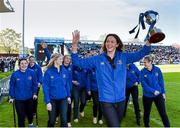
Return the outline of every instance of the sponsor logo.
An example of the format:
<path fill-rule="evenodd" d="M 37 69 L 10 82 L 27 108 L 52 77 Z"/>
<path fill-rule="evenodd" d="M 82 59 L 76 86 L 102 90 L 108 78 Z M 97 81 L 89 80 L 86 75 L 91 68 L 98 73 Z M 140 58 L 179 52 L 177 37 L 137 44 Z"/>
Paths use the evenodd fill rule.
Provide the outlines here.
<path fill-rule="evenodd" d="M 158 72 L 156 72 L 155 75 L 158 76 Z"/>
<path fill-rule="evenodd" d="M 118 63 L 116 64 L 122 64 L 122 60 L 118 60 Z"/>
<path fill-rule="evenodd" d="M 102 62 L 99 64 L 103 65 L 106 63 Z"/>
<path fill-rule="evenodd" d="M 28 80 L 32 80 L 32 77 L 30 76 L 29 75 Z"/>

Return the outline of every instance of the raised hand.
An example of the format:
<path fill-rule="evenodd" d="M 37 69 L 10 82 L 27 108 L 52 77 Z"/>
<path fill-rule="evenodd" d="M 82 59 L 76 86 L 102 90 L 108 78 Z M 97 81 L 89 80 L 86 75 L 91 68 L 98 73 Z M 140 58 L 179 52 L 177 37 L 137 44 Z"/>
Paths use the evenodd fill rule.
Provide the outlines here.
<path fill-rule="evenodd" d="M 73 45 L 77 45 L 80 39 L 80 31 L 76 30 L 73 32 L 72 33 L 72 43 Z"/>
<path fill-rule="evenodd" d="M 44 41 L 43 43 L 42 41 L 41 46 L 43 49 L 47 48 L 47 45 Z"/>

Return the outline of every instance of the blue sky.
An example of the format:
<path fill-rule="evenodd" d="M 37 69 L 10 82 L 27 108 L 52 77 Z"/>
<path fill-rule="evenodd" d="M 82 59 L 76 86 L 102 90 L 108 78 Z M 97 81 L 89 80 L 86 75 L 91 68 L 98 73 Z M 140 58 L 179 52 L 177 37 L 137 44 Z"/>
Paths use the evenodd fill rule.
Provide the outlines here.
<path fill-rule="evenodd" d="M 148 10 L 153 10 L 158 12 L 160 16 L 159 20 L 156 25 L 159 29 L 160 27 L 166 35 L 166 39 L 161 42 L 165 45 L 169 45 L 173 43 L 180 43 L 180 1 L 178 0 L 26 0 L 25 25 L 25 46 L 31 47 L 35 46 L 33 42 L 35 36 L 46 37 L 63 37 L 66 39 L 71 39 L 71 32 L 76 29 L 80 30 L 82 36 L 86 36 L 88 39 L 92 39 L 97 40 L 101 34 L 110 33 L 114 33 L 118 34 L 123 41 L 127 41 L 135 37 L 133 33 L 133 35 L 128 33 L 138 22 L 139 13 L 142 13 Z M 7 28 L 12 28 L 21 34 L 22 30 L 22 0 L 9 0 L 12 6 L 14 7 L 15 13 L 0 14 L 0 30 Z M 147 33 L 147 29 L 140 32 L 139 40 L 143 40 Z M 146 23 L 146 28 L 150 27 Z"/>

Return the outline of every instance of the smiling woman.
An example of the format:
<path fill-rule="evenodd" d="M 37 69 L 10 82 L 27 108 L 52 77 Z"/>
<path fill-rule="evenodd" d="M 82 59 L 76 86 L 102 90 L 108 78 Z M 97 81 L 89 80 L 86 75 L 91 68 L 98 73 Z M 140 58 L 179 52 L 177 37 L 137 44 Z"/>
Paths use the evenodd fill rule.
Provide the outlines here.
<path fill-rule="evenodd" d="M 126 72 L 126 64 L 134 62 L 139 60 L 149 53 L 151 48 L 149 42 L 146 42 L 146 44 L 140 51 L 133 53 L 126 53 L 122 51 L 123 44 L 119 37 L 115 34 L 109 34 L 107 35 L 103 44 L 103 53 L 99 55 L 83 59 L 79 58 L 77 53 L 79 38 L 80 40 L 80 32 L 77 30 L 73 32 L 72 47 L 72 59 L 73 65 L 83 68 L 91 69 L 94 68 L 96 72 L 98 89 L 99 89 L 99 100 L 102 107 L 102 110 L 107 123 L 108 127 L 119 127 L 122 119 L 125 105 L 125 94 Z"/>

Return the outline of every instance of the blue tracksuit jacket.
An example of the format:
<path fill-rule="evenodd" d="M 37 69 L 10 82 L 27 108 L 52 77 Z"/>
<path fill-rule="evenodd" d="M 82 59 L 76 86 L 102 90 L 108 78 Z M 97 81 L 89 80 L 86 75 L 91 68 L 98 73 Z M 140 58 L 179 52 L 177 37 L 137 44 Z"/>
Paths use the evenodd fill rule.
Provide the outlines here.
<path fill-rule="evenodd" d="M 79 84 L 77 86 L 79 89 L 84 88 L 88 87 L 87 86 L 87 82 L 88 70 L 87 69 L 83 69 L 76 66 L 73 66 L 73 80 L 78 82 Z"/>
<path fill-rule="evenodd" d="M 64 68 L 60 68 L 60 71 L 58 72 L 57 68 L 56 68 L 53 66 L 48 69 L 47 70 L 44 75 L 43 82 L 43 86 L 42 84 L 44 95 L 44 99 L 46 104 L 48 104 L 49 103 L 51 99 L 57 100 L 64 99 L 68 97 L 70 97 L 70 86 L 68 81 L 69 79 L 67 73 L 67 72 Z"/>
<path fill-rule="evenodd" d="M 67 76 L 68 80 L 66 80 L 70 83 L 68 85 L 70 86 L 70 90 L 72 90 L 72 78 L 73 66 L 72 65 L 66 66 L 64 64 L 60 66 L 62 67 L 62 69 L 63 67 L 66 72 L 68 77 Z"/>
<path fill-rule="evenodd" d="M 27 68 L 25 72 L 21 72 L 20 70 L 15 71 L 11 76 L 10 81 L 10 85 L 9 94 L 11 98 L 18 100 L 26 100 L 34 97 L 32 96 L 37 93 L 37 89 L 38 85 L 36 75 L 34 71 L 30 69 Z"/>
<path fill-rule="evenodd" d="M 99 100 L 102 102 L 114 103 L 124 101 L 125 99 L 126 78 L 126 64 L 135 62 L 139 60 L 145 56 L 146 55 L 150 53 L 151 47 L 152 46 L 147 46 L 145 45 L 140 51 L 133 53 L 127 53 L 118 51 L 117 50 L 115 54 L 114 63 L 116 68 L 114 70 L 112 67 L 109 63 L 106 57 L 107 55 L 106 51 L 102 54 L 95 56 L 83 59 L 79 58 L 77 53 L 71 55 L 73 64 L 82 68 L 95 68 L 96 72 L 98 89 L 99 95 Z"/>
<path fill-rule="evenodd" d="M 161 94 L 165 93 L 164 84 L 163 76 L 161 70 L 157 67 L 153 65 L 152 71 L 150 71 L 145 68 L 142 69 L 140 75 L 140 79 L 143 90 L 143 95 L 149 97 L 155 97 L 154 93 L 155 91 L 156 90 L 160 92 L 160 94 Z"/>
<path fill-rule="evenodd" d="M 88 70 L 88 75 L 87 86 L 87 90 L 90 91 L 90 90 L 93 91 L 98 91 L 98 87 L 96 77 L 96 73 L 95 69 L 90 69 L 92 70 Z"/>
<path fill-rule="evenodd" d="M 29 64 L 28 67 L 29 68 L 35 71 L 37 80 L 37 82 L 41 84 L 42 86 L 42 80 L 43 74 L 42 76 L 42 71 L 41 67 L 37 64 L 35 63 L 33 67 L 32 68 Z"/>
<path fill-rule="evenodd" d="M 139 84 L 140 80 L 139 82 L 140 73 L 139 69 L 133 64 L 132 65 L 131 63 L 127 69 L 127 73 L 126 84 L 126 88 L 130 88 L 133 87 L 136 82 L 138 82 Z"/>

